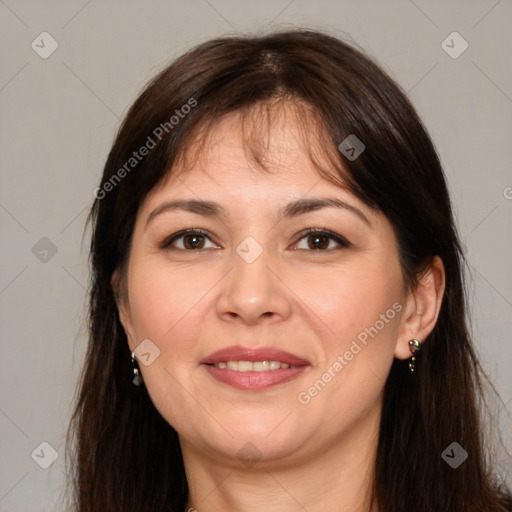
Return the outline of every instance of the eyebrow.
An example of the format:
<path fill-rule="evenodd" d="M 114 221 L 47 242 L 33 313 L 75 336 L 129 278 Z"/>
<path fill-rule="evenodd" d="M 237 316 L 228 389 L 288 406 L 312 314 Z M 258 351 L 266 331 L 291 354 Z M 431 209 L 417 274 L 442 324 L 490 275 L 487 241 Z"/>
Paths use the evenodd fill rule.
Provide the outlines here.
<path fill-rule="evenodd" d="M 281 210 L 281 216 L 286 219 L 291 218 L 327 207 L 341 208 L 349 211 L 353 213 L 371 227 L 371 223 L 367 217 L 360 209 L 337 198 L 312 198 L 308 199 L 300 199 L 286 204 Z M 146 220 L 146 226 L 157 216 L 165 212 L 180 210 L 186 211 L 205 216 L 227 218 L 227 212 L 222 206 L 215 202 L 199 200 L 174 200 L 165 202 L 153 210 L 148 216 Z"/>

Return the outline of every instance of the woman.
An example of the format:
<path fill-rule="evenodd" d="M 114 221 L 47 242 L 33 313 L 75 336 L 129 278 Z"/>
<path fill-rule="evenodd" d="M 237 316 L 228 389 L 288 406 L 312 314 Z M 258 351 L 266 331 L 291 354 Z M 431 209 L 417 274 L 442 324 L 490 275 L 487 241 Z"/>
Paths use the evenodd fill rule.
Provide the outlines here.
<path fill-rule="evenodd" d="M 445 181 L 436 152 L 415 111 L 397 85 L 367 57 L 339 40 L 318 32 L 294 31 L 259 37 L 228 37 L 201 44 L 174 62 L 149 84 L 129 111 L 110 152 L 91 214 L 93 228 L 91 252 L 90 343 L 70 435 L 75 447 L 74 474 L 77 511 L 310 511 L 506 511 L 511 505 L 486 462 L 478 406 L 482 373 L 467 331 L 461 253 Z"/>

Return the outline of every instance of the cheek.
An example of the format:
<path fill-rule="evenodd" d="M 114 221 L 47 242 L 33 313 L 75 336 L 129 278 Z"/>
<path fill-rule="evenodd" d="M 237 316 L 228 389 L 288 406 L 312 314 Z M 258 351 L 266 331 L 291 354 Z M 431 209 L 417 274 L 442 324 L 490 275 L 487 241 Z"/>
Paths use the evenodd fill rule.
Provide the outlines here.
<path fill-rule="evenodd" d="M 340 432 L 375 410 L 394 359 L 394 350 L 399 330 L 401 305 L 400 280 L 378 279 L 372 274 L 358 275 L 355 271 L 331 281 L 328 292 L 323 286 L 312 287 L 308 299 L 315 309 L 315 314 L 327 324 L 332 335 L 322 337 L 322 358 L 314 372 L 308 378 L 297 400 L 306 407 L 309 414 L 321 416 L 327 425 L 336 425 Z M 327 295 L 331 300 L 326 300 Z"/>
<path fill-rule="evenodd" d="M 150 366 L 140 366 L 145 385 L 156 408 L 168 422 L 180 431 L 188 431 L 185 420 L 198 416 L 197 403 L 192 397 L 201 396 L 199 392 L 192 387 L 190 370 L 191 365 L 196 363 L 195 353 L 196 341 L 200 336 L 204 318 L 204 308 L 208 300 L 207 292 L 215 283 L 208 272 L 202 273 L 187 271 L 170 271 L 168 267 L 160 262 L 151 262 L 146 258 L 143 265 L 133 256 L 128 276 L 128 286 L 132 323 L 137 344 L 146 339 L 152 340 L 161 352 Z"/>
<path fill-rule="evenodd" d="M 334 269 L 327 268 L 311 277 L 300 277 L 296 280 L 298 293 L 314 314 L 319 319 L 329 328 L 330 334 L 329 338 L 340 349 L 358 335 L 376 324 L 378 330 L 389 334 L 396 329 L 397 309 L 400 309 L 399 302 L 402 297 L 402 283 L 400 266 L 396 258 L 390 258 L 375 260 L 361 258 L 354 260 L 340 268 Z"/>
<path fill-rule="evenodd" d="M 308 379 L 299 400 L 301 404 L 310 401 L 309 411 L 318 411 L 336 425 L 344 425 L 348 418 L 360 417 L 373 408 L 380 397 L 394 357 L 394 350 L 399 330 L 402 293 L 401 269 L 395 258 L 384 258 L 371 263 L 361 257 L 337 272 L 326 271 L 326 279 L 304 281 L 303 293 L 308 290 L 307 301 L 316 316 L 329 327 L 329 333 L 321 337 L 322 342 L 321 359 L 318 366 Z"/>
<path fill-rule="evenodd" d="M 171 270 L 164 264 L 155 262 L 146 262 L 141 266 L 135 258 L 128 277 L 130 304 L 135 329 L 139 337 L 146 337 L 157 340 L 164 340 L 171 330 L 178 330 L 181 324 L 186 324 L 190 329 L 190 323 L 194 318 L 195 310 L 210 288 L 214 286 L 215 280 L 210 278 L 207 272 L 203 273 L 191 272 L 185 269 L 181 271 Z"/>

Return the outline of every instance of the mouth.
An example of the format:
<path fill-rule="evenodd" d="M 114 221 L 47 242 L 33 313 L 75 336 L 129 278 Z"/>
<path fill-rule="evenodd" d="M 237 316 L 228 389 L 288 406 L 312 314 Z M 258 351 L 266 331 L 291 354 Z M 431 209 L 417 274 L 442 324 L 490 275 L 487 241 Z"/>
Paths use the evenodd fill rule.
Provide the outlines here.
<path fill-rule="evenodd" d="M 258 391 L 288 382 L 296 378 L 311 365 L 308 361 L 290 353 L 271 348 L 259 348 L 249 349 L 242 347 L 230 347 L 213 353 L 201 362 L 202 365 L 214 379 L 237 389 Z"/>
<path fill-rule="evenodd" d="M 254 371 L 258 372 L 273 371 L 280 369 L 298 368 L 298 367 L 287 363 L 275 360 L 251 361 L 245 361 L 241 360 L 239 361 L 231 361 L 215 363 L 214 367 L 223 369 L 227 369 L 240 372 L 245 372 Z"/>

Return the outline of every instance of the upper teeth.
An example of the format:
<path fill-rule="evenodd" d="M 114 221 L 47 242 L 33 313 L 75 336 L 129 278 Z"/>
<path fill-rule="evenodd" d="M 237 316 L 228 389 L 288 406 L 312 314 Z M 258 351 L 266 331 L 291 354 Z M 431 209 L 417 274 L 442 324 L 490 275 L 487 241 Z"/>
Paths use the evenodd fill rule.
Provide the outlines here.
<path fill-rule="evenodd" d="M 276 370 L 281 368 L 286 369 L 291 368 L 295 368 L 297 367 L 278 361 L 274 360 L 270 361 L 266 360 L 253 362 L 249 361 L 232 361 L 222 362 L 214 364 L 215 367 L 225 369 L 225 368 L 241 372 L 257 371 L 259 372 L 271 370 Z"/>

